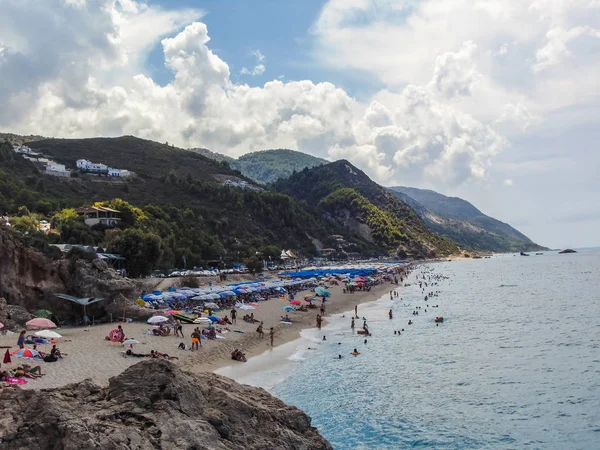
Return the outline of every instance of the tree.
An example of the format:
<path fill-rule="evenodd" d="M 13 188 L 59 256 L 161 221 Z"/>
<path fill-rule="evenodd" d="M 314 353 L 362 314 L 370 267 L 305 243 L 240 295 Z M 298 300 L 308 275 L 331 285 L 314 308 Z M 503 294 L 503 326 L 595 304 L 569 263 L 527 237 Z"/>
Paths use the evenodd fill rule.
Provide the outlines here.
<path fill-rule="evenodd" d="M 125 267 L 128 273 L 132 277 L 137 277 L 147 275 L 159 261 L 162 255 L 162 244 L 161 240 L 157 235 L 136 229 L 131 228 L 123 231 L 119 230 L 111 230 L 106 233 L 106 246 L 110 252 L 119 254 L 125 258 Z"/>
<path fill-rule="evenodd" d="M 274 245 L 269 245 L 262 248 L 261 253 L 263 257 L 265 260 L 269 260 L 276 261 L 280 259 L 281 253 L 281 249 L 278 247 Z"/>
<path fill-rule="evenodd" d="M 263 268 L 263 263 L 255 256 L 251 257 L 245 261 L 245 264 L 250 273 L 255 274 L 253 273 L 258 273 L 262 272 Z"/>

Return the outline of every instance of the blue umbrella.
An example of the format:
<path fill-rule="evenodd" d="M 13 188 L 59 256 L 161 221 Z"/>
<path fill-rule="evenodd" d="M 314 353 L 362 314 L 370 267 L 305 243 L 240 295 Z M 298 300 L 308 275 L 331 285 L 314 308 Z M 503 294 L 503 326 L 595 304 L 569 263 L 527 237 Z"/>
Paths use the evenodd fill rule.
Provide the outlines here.
<path fill-rule="evenodd" d="M 295 311 L 295 308 L 291 306 L 286 306 L 282 308 L 284 311 L 291 312 Z"/>
<path fill-rule="evenodd" d="M 208 316 L 208 319 L 212 321 L 210 322 L 219 322 L 221 319 L 219 317 L 215 316 Z"/>

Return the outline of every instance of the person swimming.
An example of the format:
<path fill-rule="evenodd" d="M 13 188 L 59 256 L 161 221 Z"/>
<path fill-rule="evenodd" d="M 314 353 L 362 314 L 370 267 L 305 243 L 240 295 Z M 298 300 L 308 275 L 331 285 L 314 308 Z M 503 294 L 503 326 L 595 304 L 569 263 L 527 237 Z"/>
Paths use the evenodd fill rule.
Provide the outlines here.
<path fill-rule="evenodd" d="M 408 322 L 408 325 L 412 325 L 412 321 L 410 319 Z"/>
<path fill-rule="evenodd" d="M 355 348 L 353 352 L 351 354 L 354 356 L 356 356 L 360 354 L 360 352 L 358 352 L 356 348 Z"/>

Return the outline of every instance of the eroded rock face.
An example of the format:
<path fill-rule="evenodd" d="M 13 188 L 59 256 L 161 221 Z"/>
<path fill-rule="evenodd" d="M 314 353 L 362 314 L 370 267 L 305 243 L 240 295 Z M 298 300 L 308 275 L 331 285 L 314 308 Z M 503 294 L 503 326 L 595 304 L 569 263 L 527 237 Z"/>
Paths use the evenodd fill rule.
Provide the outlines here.
<path fill-rule="evenodd" d="M 83 259 L 73 260 L 66 259 L 57 261 L 51 259 L 24 244 L 10 231 L 0 226 L 0 297 L 6 298 L 8 305 L 18 306 L 27 310 L 46 309 L 53 311 L 61 321 L 68 321 L 75 318 L 81 318 L 83 312 L 81 306 L 56 298 L 54 294 L 65 293 L 80 297 L 103 297 L 105 301 L 91 305 L 88 309 L 88 315 L 98 319 L 112 312 L 114 316 L 122 315 L 124 310 L 129 317 L 143 318 L 143 314 L 139 307 L 133 302 L 139 289 L 135 281 L 120 276 L 102 260 L 98 259 L 87 261 Z M 9 323 L 7 329 L 14 329 L 13 323 Z M 149 316 L 150 312 L 146 310 L 145 317 Z M 15 320 L 19 325 L 23 325 L 19 320 Z"/>
<path fill-rule="evenodd" d="M 311 425 L 310 418 L 297 408 L 285 404 L 261 389 L 240 385 L 229 379 L 210 373 L 192 375 L 165 361 L 149 360 L 134 365 L 118 376 L 110 379 L 108 387 L 101 388 L 89 381 L 44 391 L 22 390 L 16 387 L 5 389 L 0 394 L 0 402 L 11 407 L 0 409 L 0 447 L 14 450 L 45 449 L 111 449 L 199 449 L 262 449 L 330 450 L 331 446 Z"/>

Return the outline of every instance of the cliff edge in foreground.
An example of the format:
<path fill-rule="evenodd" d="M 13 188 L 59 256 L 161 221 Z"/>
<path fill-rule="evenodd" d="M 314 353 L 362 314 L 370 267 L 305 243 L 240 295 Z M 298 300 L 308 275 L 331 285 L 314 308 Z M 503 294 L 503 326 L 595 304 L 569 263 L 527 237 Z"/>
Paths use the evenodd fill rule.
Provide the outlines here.
<path fill-rule="evenodd" d="M 134 365 L 118 376 L 110 379 L 108 387 L 101 387 L 88 380 L 60 388 L 41 391 L 6 388 L 0 394 L 0 403 L 6 407 L 0 408 L 0 447 L 16 450 L 34 449 L 140 449 L 203 449 L 333 449 L 311 424 L 311 419 L 299 409 L 285 404 L 262 389 L 241 385 L 227 378 L 209 373 L 194 375 L 182 371 L 172 363 L 156 360 L 147 360 Z"/>

